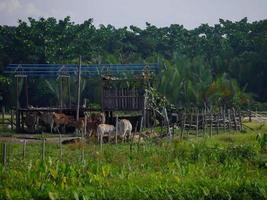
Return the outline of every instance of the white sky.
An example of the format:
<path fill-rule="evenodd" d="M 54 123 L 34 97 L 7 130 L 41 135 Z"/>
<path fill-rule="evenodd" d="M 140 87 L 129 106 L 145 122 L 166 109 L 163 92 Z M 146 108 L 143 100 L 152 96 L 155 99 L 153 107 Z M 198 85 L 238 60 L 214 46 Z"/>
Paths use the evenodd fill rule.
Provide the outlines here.
<path fill-rule="evenodd" d="M 16 25 L 19 18 L 24 20 L 28 17 L 40 18 L 38 17 L 54 17 L 58 19 L 62 19 L 66 16 L 70 16 L 73 22 L 80 23 L 89 18 L 94 18 L 94 25 L 105 24 L 103 25 L 111 24 L 118 27 L 134 25 L 144 28 L 146 21 L 157 26 L 168 26 L 171 24 L 180 24 L 190 29 L 198 26 L 203 23 L 208 23 L 211 25 L 218 23 L 219 18 L 227 19 L 236 21 L 248 16 L 249 21 L 253 21 L 267 18 L 267 0 L 0 0 L 0 25 Z"/>

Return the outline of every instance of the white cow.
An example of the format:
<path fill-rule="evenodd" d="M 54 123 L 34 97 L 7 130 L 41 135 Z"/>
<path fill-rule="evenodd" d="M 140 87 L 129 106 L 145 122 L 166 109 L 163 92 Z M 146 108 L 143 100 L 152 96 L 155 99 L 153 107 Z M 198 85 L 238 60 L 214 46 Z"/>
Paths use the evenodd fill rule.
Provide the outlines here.
<path fill-rule="evenodd" d="M 103 137 L 106 135 L 104 134 L 108 134 L 109 139 L 110 141 L 111 133 L 112 135 L 115 131 L 115 127 L 113 125 L 105 124 L 99 124 L 97 128 L 97 133 L 98 143 L 99 141 L 102 145 L 103 139 Z"/>
<path fill-rule="evenodd" d="M 131 137 L 132 127 L 132 125 L 129 120 L 125 119 L 121 119 L 118 123 L 118 132 L 121 137 L 122 137 L 123 141 L 125 141 L 127 135 L 128 139 L 129 138 Z"/>

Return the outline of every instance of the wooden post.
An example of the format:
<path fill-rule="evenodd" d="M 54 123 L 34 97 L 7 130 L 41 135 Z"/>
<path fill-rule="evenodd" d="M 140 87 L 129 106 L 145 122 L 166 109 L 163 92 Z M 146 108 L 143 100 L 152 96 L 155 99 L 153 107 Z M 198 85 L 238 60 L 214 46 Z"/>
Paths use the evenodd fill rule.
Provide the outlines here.
<path fill-rule="evenodd" d="M 174 137 L 175 132 L 174 127 L 175 123 L 172 123 L 172 136 Z"/>
<path fill-rule="evenodd" d="M 103 134 L 101 134 L 100 137 L 100 149 L 102 152 L 103 139 Z"/>
<path fill-rule="evenodd" d="M 239 124 L 240 122 L 239 127 L 239 131 L 242 131 L 243 130 L 242 123 L 242 118 L 240 110 L 239 111 L 238 113 L 239 117 Z"/>
<path fill-rule="evenodd" d="M 218 112 L 216 116 L 215 114 L 216 118 L 216 132 L 218 136 L 219 133 L 219 114 Z"/>
<path fill-rule="evenodd" d="M 191 108 L 190 115 L 190 119 L 189 126 L 187 132 L 187 137 L 189 137 L 189 130 L 191 129 L 193 120 L 193 112 L 192 114 L 193 110 Z"/>
<path fill-rule="evenodd" d="M 183 133 L 185 128 L 186 118 L 186 109 L 185 111 L 182 115 L 182 125 L 180 139 L 183 139 Z"/>
<path fill-rule="evenodd" d="M 212 111 L 210 111 L 210 138 L 212 135 L 213 121 Z"/>
<path fill-rule="evenodd" d="M 43 138 L 42 143 L 42 160 L 46 159 L 45 158 L 45 138 Z"/>
<path fill-rule="evenodd" d="M 228 109 L 228 130 L 230 134 L 231 124 L 231 116 L 230 109 Z"/>
<path fill-rule="evenodd" d="M 61 75 L 59 80 L 60 82 L 60 90 L 59 94 L 60 106 L 61 111 L 62 111 L 63 105 L 63 78 Z"/>
<path fill-rule="evenodd" d="M 26 108 L 30 107 L 29 106 L 29 101 L 28 88 L 28 79 L 26 75 L 24 79 L 25 81 L 25 89 L 26 103 Z"/>
<path fill-rule="evenodd" d="M 16 77 L 16 132 L 19 132 L 20 130 L 20 113 L 19 109 L 20 105 L 19 100 L 19 77 Z"/>
<path fill-rule="evenodd" d="M 143 120 L 142 127 L 146 127 L 146 94 L 144 94 L 144 99 L 143 112 L 143 119 L 142 117 Z"/>
<path fill-rule="evenodd" d="M 144 117 L 142 115 L 140 125 L 140 132 L 142 132 L 143 128 Z"/>
<path fill-rule="evenodd" d="M 204 111 L 203 122 L 204 122 L 203 125 L 204 123 L 203 127 L 204 131 L 204 135 L 206 135 L 206 126 L 207 118 L 207 114 L 206 107 L 205 107 Z"/>
<path fill-rule="evenodd" d="M 62 144 L 62 136 L 59 132 L 59 141 L 60 155 L 60 160 L 62 160 L 63 153 Z"/>
<path fill-rule="evenodd" d="M 196 123 L 196 134 L 198 138 L 199 132 L 199 110 L 197 109 Z"/>
<path fill-rule="evenodd" d="M 233 116 L 234 120 L 235 131 L 239 130 L 237 128 L 236 114 L 236 112 L 234 108 L 232 108 L 233 112 Z"/>
<path fill-rule="evenodd" d="M 203 137 L 205 134 L 205 123 L 204 116 L 204 112 L 205 111 L 201 110 L 201 114 L 202 120 L 201 118 L 202 123 L 202 127 Z"/>
<path fill-rule="evenodd" d="M 252 122 L 252 113 L 250 109 L 249 112 L 249 122 Z"/>
<path fill-rule="evenodd" d="M 7 160 L 7 144 L 5 143 L 3 144 L 2 145 L 2 163 L 5 167 Z"/>
<path fill-rule="evenodd" d="M 81 149 L 81 161 L 84 162 L 84 155 L 85 157 L 84 150 L 84 139 L 82 135 L 81 142 L 81 146 L 82 144 Z"/>
<path fill-rule="evenodd" d="M 5 108 L 6 107 L 2 106 L 2 117 L 3 129 L 5 126 Z"/>
<path fill-rule="evenodd" d="M 70 85 L 70 79 L 69 75 L 67 79 L 68 83 L 68 99 L 69 103 L 68 101 L 69 105 L 69 108 L 71 108 L 71 98 Z"/>
<path fill-rule="evenodd" d="M 25 159 L 26 155 L 26 146 L 27 142 L 28 141 L 24 140 L 23 145 L 23 153 L 22 157 L 23 155 L 23 161 Z"/>
<path fill-rule="evenodd" d="M 80 120 L 79 119 L 79 115 L 80 103 L 80 94 L 81 78 L 81 61 L 82 63 L 81 59 L 81 55 L 79 59 L 78 75 L 78 82 L 77 97 L 77 106 L 76 121 Z"/>
<path fill-rule="evenodd" d="M 116 115 L 116 124 L 115 137 L 115 144 L 117 144 L 118 128 L 118 115 Z"/>
<path fill-rule="evenodd" d="M 15 129 L 14 128 L 14 111 L 15 110 L 11 109 L 11 121 L 10 119 L 11 125 L 11 130 Z"/>
<path fill-rule="evenodd" d="M 226 128 L 225 119 L 225 106 L 223 109 L 223 122 L 224 134 L 226 132 Z"/>
<path fill-rule="evenodd" d="M 137 130 L 139 121 L 137 121 L 135 127 L 135 133 L 137 133 Z"/>

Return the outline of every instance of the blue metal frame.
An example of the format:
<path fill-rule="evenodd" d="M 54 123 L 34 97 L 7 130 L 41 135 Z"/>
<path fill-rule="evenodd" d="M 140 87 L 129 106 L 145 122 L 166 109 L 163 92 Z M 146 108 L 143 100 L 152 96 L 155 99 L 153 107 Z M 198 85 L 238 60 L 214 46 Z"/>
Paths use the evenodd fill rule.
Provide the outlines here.
<path fill-rule="evenodd" d="M 101 64 L 99 65 L 81 65 L 81 76 L 89 78 L 95 78 L 109 75 L 117 77 L 130 75 L 141 76 L 145 73 L 143 72 L 155 73 L 159 72 L 159 64 L 145 64 L 147 65 L 141 64 Z M 76 76 L 78 72 L 78 65 L 74 64 L 9 64 L 3 72 L 7 74 L 18 75 L 24 75 L 36 77 L 56 77 L 61 75 Z"/>

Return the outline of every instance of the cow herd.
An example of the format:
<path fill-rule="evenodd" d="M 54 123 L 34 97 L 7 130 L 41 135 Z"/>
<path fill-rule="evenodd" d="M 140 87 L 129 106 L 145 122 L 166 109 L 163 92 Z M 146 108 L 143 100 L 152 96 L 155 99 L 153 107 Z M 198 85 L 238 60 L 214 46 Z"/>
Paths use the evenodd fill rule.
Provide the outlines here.
<path fill-rule="evenodd" d="M 85 127 L 85 117 L 79 118 L 79 120 L 76 120 L 73 116 L 64 114 L 64 113 L 49 112 L 37 111 L 33 111 L 31 112 L 27 112 L 25 117 L 24 118 L 25 125 L 27 126 L 28 132 L 32 132 L 32 133 L 40 131 L 47 131 L 51 133 L 56 132 L 56 133 L 65 132 L 65 129 L 68 128 L 76 129 L 79 131 L 83 128 Z M 103 113 L 92 113 L 88 115 L 86 124 L 87 130 L 86 132 L 96 132 L 97 126 L 100 124 L 105 123 L 105 117 Z"/>
<path fill-rule="evenodd" d="M 27 112 L 24 118 L 24 122 L 27 127 L 28 131 L 33 133 L 43 131 L 41 132 L 59 133 L 66 132 L 66 129 L 70 129 L 85 133 L 85 136 L 96 136 L 99 143 L 102 143 L 104 137 L 108 137 L 108 141 L 115 138 L 119 138 L 123 141 L 131 137 L 132 129 L 132 125 L 130 121 L 126 119 L 122 119 L 117 122 L 116 127 L 110 124 L 106 124 L 105 115 L 102 113 L 85 113 L 85 117 L 80 117 L 78 121 L 72 116 L 61 113 L 51 112 L 35 111 Z"/>

